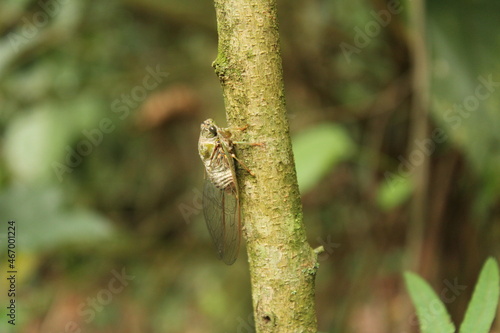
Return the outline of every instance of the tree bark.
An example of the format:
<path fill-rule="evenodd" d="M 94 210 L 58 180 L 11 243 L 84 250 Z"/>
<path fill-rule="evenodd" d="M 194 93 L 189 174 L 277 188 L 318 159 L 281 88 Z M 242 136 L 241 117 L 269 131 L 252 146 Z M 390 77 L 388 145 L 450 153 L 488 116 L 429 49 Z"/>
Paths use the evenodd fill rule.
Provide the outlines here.
<path fill-rule="evenodd" d="M 237 155 L 255 174 L 255 178 L 241 168 L 238 172 L 242 216 L 249 260 L 256 332 L 317 332 L 317 327 L 314 303 L 314 281 L 318 266 L 316 254 L 308 244 L 303 223 L 302 210 L 295 169 L 285 105 L 276 4 L 275 0 L 215 0 L 219 38 L 218 55 L 213 64 L 223 89 L 228 123 L 230 127 L 249 127 L 235 138 L 254 143 L 263 143 L 263 146 L 237 146 Z"/>

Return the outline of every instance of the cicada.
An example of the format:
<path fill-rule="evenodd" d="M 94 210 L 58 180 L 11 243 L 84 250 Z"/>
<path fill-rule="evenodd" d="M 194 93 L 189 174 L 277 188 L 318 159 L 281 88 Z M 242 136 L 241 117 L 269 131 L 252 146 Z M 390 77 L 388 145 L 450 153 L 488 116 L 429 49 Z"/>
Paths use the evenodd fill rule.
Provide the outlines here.
<path fill-rule="evenodd" d="M 202 123 L 198 146 L 199 154 L 205 167 L 205 177 L 203 195 L 203 210 L 206 223 L 218 255 L 226 264 L 231 265 L 237 258 L 241 240 L 241 221 L 238 186 L 235 168 L 236 157 L 233 143 L 229 129 L 218 127 L 212 119 L 207 119 Z"/>

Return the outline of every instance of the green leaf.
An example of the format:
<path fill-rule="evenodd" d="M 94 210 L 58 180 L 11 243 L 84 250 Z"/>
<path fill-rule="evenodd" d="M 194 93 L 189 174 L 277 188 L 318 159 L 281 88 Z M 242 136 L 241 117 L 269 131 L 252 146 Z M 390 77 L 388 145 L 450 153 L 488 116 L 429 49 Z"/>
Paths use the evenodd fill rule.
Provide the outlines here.
<path fill-rule="evenodd" d="M 308 129 L 293 137 L 293 148 L 297 172 L 298 181 L 301 192 L 304 193 L 312 188 L 325 176 L 332 171 L 335 165 L 347 159 L 351 156 L 355 146 L 351 139 L 343 127 L 330 123 L 326 123 Z"/>
<path fill-rule="evenodd" d="M 377 202 L 380 207 L 384 210 L 389 210 L 400 205 L 406 201 L 410 197 L 412 193 L 414 188 L 413 184 L 409 178 L 398 177 L 398 178 L 389 179 L 381 185 L 378 191 L 377 198 Z"/>
<path fill-rule="evenodd" d="M 406 285 L 411 297 L 414 306 L 415 306 L 420 324 L 420 329 L 422 333 L 451 333 L 455 332 L 455 328 L 444 305 L 436 294 L 428 284 L 428 283 L 416 274 L 409 272 L 405 272 L 404 274 Z"/>
<path fill-rule="evenodd" d="M 460 328 L 459 333 L 488 333 L 494 319 L 499 298 L 499 268 L 496 260 L 490 257 L 483 266 L 471 300 Z"/>
<path fill-rule="evenodd" d="M 58 120 L 64 117 L 59 116 L 48 107 L 40 107 L 35 110 L 20 115 L 12 120 L 6 131 L 4 147 L 6 163 L 16 180 L 19 180 L 25 183 L 33 183 L 42 179 L 46 179 L 51 177 L 53 173 L 51 166 L 52 162 L 60 157 L 67 137 L 66 125 Z"/>
<path fill-rule="evenodd" d="M 67 166 L 70 153 L 71 145 L 76 139 L 78 143 L 87 143 L 90 148 L 90 153 L 95 150 L 102 140 L 95 143 L 89 139 L 90 133 L 98 127 L 101 120 L 106 118 L 99 112 L 106 109 L 100 101 L 96 101 L 87 95 L 74 101 L 71 106 L 71 114 L 63 111 L 61 106 L 52 105 L 47 103 L 14 117 L 10 122 L 6 130 L 4 147 L 6 164 L 16 180 L 33 184 L 38 182 L 57 179 L 61 181 L 54 166 L 54 162 Z M 84 153 L 79 154 L 84 157 Z"/>

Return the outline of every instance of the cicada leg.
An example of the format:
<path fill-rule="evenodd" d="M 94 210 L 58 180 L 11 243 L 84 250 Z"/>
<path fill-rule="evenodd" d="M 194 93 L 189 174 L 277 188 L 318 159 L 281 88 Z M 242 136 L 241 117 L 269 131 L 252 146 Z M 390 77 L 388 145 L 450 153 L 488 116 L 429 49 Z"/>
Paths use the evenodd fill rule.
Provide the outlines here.
<path fill-rule="evenodd" d="M 255 175 L 241 160 L 236 157 L 234 153 L 231 153 L 231 157 L 237 161 L 248 173 L 254 177 L 255 177 Z"/>
<path fill-rule="evenodd" d="M 241 160 L 236 157 L 234 153 L 231 153 L 231 157 L 237 161 L 249 174 L 255 177 L 255 175 Z M 236 144 L 236 145 L 240 144 L 244 144 L 254 146 L 264 146 L 264 143 L 252 143 L 244 142 L 232 141 L 232 144 Z"/>
<path fill-rule="evenodd" d="M 265 144 L 263 143 L 254 143 L 238 141 L 232 141 L 233 144 L 242 145 L 259 146 L 265 146 Z"/>

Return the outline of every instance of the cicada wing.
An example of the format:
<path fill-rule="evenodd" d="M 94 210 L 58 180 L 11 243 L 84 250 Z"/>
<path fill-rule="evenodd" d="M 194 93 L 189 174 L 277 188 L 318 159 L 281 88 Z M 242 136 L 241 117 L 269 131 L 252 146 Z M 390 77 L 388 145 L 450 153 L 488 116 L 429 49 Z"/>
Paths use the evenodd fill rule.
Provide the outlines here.
<path fill-rule="evenodd" d="M 215 246 L 219 259 L 222 259 L 226 264 L 231 265 L 236 259 L 238 255 L 241 235 L 240 226 L 240 212 L 238 198 L 236 190 L 230 189 L 225 191 L 216 187 L 210 180 L 206 179 L 204 184 L 203 201 L 203 210 L 206 224 Z"/>
<path fill-rule="evenodd" d="M 230 265 L 235 262 L 238 256 L 241 237 L 241 220 L 239 203 L 237 193 L 232 189 L 224 192 L 223 200 L 224 214 L 223 222 L 225 231 L 224 236 L 224 251 L 221 259 L 227 264 Z"/>

